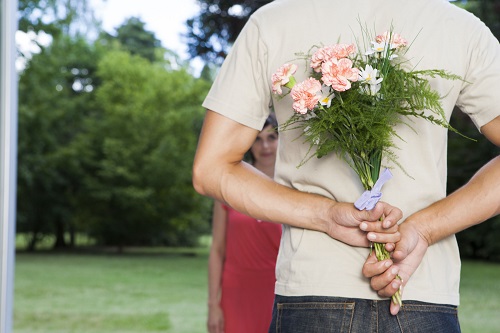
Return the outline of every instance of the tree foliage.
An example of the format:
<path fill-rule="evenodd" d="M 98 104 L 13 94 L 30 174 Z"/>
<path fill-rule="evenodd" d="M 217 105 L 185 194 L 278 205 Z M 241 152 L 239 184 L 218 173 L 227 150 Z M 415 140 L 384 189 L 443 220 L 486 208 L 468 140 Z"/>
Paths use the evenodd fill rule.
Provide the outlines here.
<path fill-rule="evenodd" d="M 89 46 L 85 40 L 80 38 L 74 39 L 61 35 L 53 40 L 52 44 L 33 57 L 20 77 L 19 90 L 18 197 L 18 231 L 31 233 L 30 249 L 34 249 L 36 242 L 45 234 L 56 234 L 56 246 L 65 247 L 64 232 L 71 230 L 71 221 L 73 206 L 72 193 L 77 190 L 79 182 L 74 172 L 73 161 L 69 161 L 64 158 L 64 152 L 77 134 L 83 130 L 83 121 L 91 113 L 93 102 L 92 91 L 96 83 L 95 73 L 97 58 L 96 50 Z"/>
<path fill-rule="evenodd" d="M 38 32 L 43 31 L 48 34 L 56 37 L 61 34 L 70 35 L 84 35 L 95 29 L 96 21 L 88 0 L 18 0 L 19 16 L 19 30 L 26 32 L 31 31 Z"/>
<path fill-rule="evenodd" d="M 228 51 L 251 14 L 256 10 L 265 4 L 272 2 L 272 0 L 199 0 L 200 8 L 200 14 L 188 20 L 187 23 L 188 31 L 186 37 L 189 53 L 193 58 L 198 56 L 208 63 L 221 64 L 226 56 Z"/>
<path fill-rule="evenodd" d="M 196 241 L 195 235 L 206 231 L 207 221 L 203 213 L 206 201 L 195 193 L 192 187 L 190 167 L 196 146 L 198 123 L 202 118 L 202 111 L 199 106 L 208 86 L 205 82 L 195 79 L 185 71 L 166 71 L 142 58 L 119 51 L 106 53 L 99 65 L 99 76 L 103 83 L 96 91 L 96 99 L 103 112 L 88 123 L 88 131 L 80 137 L 73 153 L 79 154 L 82 162 L 84 188 L 78 200 L 86 204 L 80 206 L 79 219 L 89 227 L 88 231 L 104 245 L 189 245 Z"/>
<path fill-rule="evenodd" d="M 156 49 L 161 48 L 161 42 L 156 38 L 154 33 L 145 29 L 145 23 L 140 18 L 134 17 L 130 17 L 123 22 L 116 30 L 116 35 L 112 35 L 107 33 L 101 33 L 101 42 L 105 41 L 111 43 L 114 39 L 128 52 L 133 55 L 138 55 L 152 62 L 157 61 L 156 53 Z"/>
<path fill-rule="evenodd" d="M 41 239 L 47 236 L 55 236 L 54 247 L 73 246 L 76 232 L 91 235 L 102 245 L 191 245 L 197 242 L 199 234 L 207 232 L 210 207 L 209 200 L 196 194 L 191 183 L 191 164 L 203 116 L 201 101 L 208 90 L 208 82 L 195 78 L 182 66 L 174 70 L 168 59 L 177 56 L 160 47 L 154 34 L 143 29 L 145 25 L 139 20 L 130 19 L 117 29 L 117 36 L 112 36 L 111 43 L 103 43 L 103 39 L 92 42 L 77 33 L 70 33 L 76 16 L 68 15 L 48 15 L 54 20 L 36 19 L 41 11 L 60 10 L 59 4 L 76 5 L 82 3 L 71 0 L 23 1 L 21 15 L 27 15 L 23 21 L 27 30 L 51 32 L 53 38 L 50 44 L 27 60 L 27 66 L 20 74 L 19 92 L 18 231 L 29 235 L 29 249 L 34 250 Z"/>

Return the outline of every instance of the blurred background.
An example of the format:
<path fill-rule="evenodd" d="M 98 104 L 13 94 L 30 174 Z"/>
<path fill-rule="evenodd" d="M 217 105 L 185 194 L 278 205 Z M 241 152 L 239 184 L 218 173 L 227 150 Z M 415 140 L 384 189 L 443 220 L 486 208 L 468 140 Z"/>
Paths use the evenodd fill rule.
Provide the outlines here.
<path fill-rule="evenodd" d="M 211 200 L 197 195 L 191 186 L 191 167 L 204 112 L 201 104 L 219 67 L 249 15 L 269 1 L 197 0 L 19 0 L 16 68 L 19 76 L 16 262 L 14 305 L 14 331 L 19 333 L 36 332 L 122 332 L 204 332 L 206 312 L 206 269 L 210 232 Z M 464 308 L 462 322 L 464 332 L 499 332 L 500 322 L 496 314 L 500 309 L 500 241 L 500 218 L 496 218 L 457 235 L 464 263 L 462 290 Z M 452 191 L 466 182 L 479 167 L 499 153 L 499 149 L 484 139 L 466 116 L 457 110 L 451 124 L 476 142 L 450 133 L 448 191 Z M 477 0 L 453 2 L 480 17 L 498 38 L 500 34 L 500 0 Z"/>

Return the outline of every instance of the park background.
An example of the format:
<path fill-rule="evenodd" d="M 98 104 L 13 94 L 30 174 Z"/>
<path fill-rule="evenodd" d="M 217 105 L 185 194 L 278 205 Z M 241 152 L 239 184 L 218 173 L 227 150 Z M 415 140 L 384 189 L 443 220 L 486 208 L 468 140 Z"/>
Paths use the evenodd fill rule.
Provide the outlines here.
<path fill-rule="evenodd" d="M 23 333 L 160 332 L 191 333 L 204 332 L 206 312 L 206 271 L 210 232 L 211 200 L 194 193 L 191 182 L 191 166 L 204 113 L 201 104 L 221 63 L 249 15 L 268 1 L 197 1 L 199 12 L 186 21 L 186 30 L 181 38 L 187 49 L 187 55 L 165 47 L 140 16 L 127 17 L 111 31 L 105 30 L 96 9 L 97 0 L 19 0 L 19 31 L 30 37 L 31 49 L 19 49 L 18 60 L 19 81 L 17 214 L 16 229 L 17 235 L 14 304 L 14 332 Z M 464 264 L 461 287 L 462 301 L 460 312 L 464 332 L 500 332 L 500 242 L 500 221 L 498 217 L 457 235 Z M 498 154 L 500 150 L 482 138 L 467 117 L 455 111 L 451 124 L 476 142 L 450 133 L 448 191 L 452 191 L 467 181 L 480 166 Z M 496 36 L 500 36 L 500 0 L 455 1 L 484 20 Z"/>

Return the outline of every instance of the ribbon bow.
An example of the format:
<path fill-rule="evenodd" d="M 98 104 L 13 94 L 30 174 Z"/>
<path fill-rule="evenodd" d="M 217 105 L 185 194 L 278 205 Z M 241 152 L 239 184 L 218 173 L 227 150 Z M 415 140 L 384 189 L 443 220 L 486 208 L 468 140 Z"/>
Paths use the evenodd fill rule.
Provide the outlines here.
<path fill-rule="evenodd" d="M 371 190 L 366 190 L 358 199 L 354 204 L 355 207 L 360 210 L 370 210 L 374 208 L 376 204 L 380 199 L 382 195 L 381 190 L 382 186 L 390 179 L 392 178 L 392 174 L 389 169 L 386 168 L 380 176 Z"/>

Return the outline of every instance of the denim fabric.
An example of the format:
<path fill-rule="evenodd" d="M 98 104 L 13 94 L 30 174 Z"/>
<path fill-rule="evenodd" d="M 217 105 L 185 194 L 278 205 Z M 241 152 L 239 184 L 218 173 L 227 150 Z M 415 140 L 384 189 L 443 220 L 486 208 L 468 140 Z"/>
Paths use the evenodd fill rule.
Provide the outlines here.
<path fill-rule="evenodd" d="M 413 301 L 404 301 L 403 306 L 396 317 L 389 313 L 390 300 L 374 300 L 354 299 L 314 296 L 288 297 L 276 295 L 273 311 L 273 319 L 268 333 L 457 333 L 461 332 L 458 319 L 457 306 L 434 304 Z"/>

